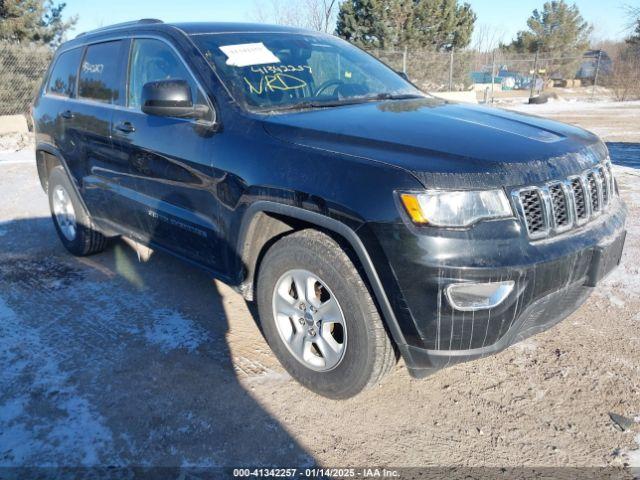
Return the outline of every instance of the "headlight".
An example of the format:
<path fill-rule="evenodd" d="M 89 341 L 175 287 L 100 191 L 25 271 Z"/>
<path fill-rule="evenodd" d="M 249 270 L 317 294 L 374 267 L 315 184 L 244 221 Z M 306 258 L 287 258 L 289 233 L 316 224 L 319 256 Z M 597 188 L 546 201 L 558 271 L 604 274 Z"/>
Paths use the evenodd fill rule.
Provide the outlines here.
<path fill-rule="evenodd" d="M 506 195 L 502 189 L 495 190 L 473 191 L 428 191 L 424 193 L 401 193 L 400 197 L 405 209 L 414 223 L 420 225 L 430 225 L 444 227 L 464 227 L 469 226 L 481 220 L 510 217 L 514 216 Z"/>

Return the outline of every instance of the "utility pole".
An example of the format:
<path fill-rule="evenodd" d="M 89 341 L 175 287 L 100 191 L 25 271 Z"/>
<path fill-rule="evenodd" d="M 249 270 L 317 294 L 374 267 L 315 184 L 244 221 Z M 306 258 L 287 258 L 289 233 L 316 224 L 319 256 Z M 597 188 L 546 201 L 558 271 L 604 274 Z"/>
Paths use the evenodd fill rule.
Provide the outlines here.
<path fill-rule="evenodd" d="M 496 62 L 495 58 L 496 54 L 496 50 L 494 49 L 492 53 L 492 58 L 491 79 L 491 102 L 493 105 L 494 101 L 494 81 L 496 73 L 495 72 L 495 68 Z"/>
<path fill-rule="evenodd" d="M 592 91 L 592 99 L 595 97 L 596 89 L 601 61 L 602 52 L 601 49 L 598 53 L 598 54 L 595 73 L 594 77 L 594 81 Z"/>
<path fill-rule="evenodd" d="M 405 45 L 403 53 L 403 72 L 406 76 L 407 72 L 407 59 L 408 47 Z"/>
<path fill-rule="evenodd" d="M 532 97 L 533 99 L 537 77 L 538 58 L 539 54 L 539 48 L 538 48 L 535 55 L 533 73 L 533 77 L 531 82 L 530 95 L 530 101 Z"/>
<path fill-rule="evenodd" d="M 453 73 L 454 53 L 454 47 L 452 46 L 450 53 L 450 57 L 449 76 L 449 91 L 453 91 Z"/>

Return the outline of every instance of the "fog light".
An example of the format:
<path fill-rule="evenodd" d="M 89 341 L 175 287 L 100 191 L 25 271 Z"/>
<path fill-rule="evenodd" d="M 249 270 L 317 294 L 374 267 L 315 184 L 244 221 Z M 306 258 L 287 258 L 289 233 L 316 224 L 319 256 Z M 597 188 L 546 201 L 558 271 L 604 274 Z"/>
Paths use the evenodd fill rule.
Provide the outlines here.
<path fill-rule="evenodd" d="M 507 298 L 514 288 L 514 281 L 503 281 L 501 282 L 479 283 L 463 283 L 451 284 L 446 287 L 445 294 L 449 302 L 454 309 L 462 311 L 474 311 L 494 308 L 500 304 Z"/>

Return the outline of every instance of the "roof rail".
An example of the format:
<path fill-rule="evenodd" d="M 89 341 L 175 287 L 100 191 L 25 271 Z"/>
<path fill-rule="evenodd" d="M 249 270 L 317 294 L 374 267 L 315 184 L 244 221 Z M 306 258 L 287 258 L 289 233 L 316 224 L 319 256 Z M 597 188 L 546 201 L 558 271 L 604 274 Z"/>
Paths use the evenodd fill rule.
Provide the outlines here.
<path fill-rule="evenodd" d="M 98 28 L 87 32 L 83 32 L 78 34 L 76 38 L 81 37 L 90 33 L 96 33 L 124 27 L 136 25 L 155 24 L 160 24 L 164 23 L 162 20 L 150 18 L 145 18 L 137 20 L 124 22 Z"/>

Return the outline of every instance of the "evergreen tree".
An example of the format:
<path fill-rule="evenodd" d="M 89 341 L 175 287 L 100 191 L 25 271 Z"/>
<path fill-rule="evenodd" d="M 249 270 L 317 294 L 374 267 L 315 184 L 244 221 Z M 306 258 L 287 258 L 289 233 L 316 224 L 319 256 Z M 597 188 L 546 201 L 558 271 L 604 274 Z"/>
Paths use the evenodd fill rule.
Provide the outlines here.
<path fill-rule="evenodd" d="M 473 32 L 474 25 L 477 17 L 468 3 L 458 5 L 457 0 L 440 0 L 436 1 L 421 1 L 415 2 L 414 16 L 413 21 L 415 39 L 413 43 L 422 46 L 434 46 L 438 51 L 463 48 L 469 45 Z"/>
<path fill-rule="evenodd" d="M 636 20 L 634 32 L 627 38 L 627 42 L 636 52 L 640 52 L 640 17 Z"/>
<path fill-rule="evenodd" d="M 519 32 L 515 40 L 509 45 L 502 47 L 508 50 L 519 53 L 533 53 L 537 51 L 544 53 L 551 53 L 555 55 L 574 56 L 582 55 L 589 46 L 589 37 L 593 28 L 582 17 L 576 5 L 569 5 L 563 0 L 554 0 L 544 4 L 542 11 L 535 9 L 527 22 L 529 30 Z"/>
<path fill-rule="evenodd" d="M 439 50 L 447 50 L 466 47 L 470 42 L 476 17 L 469 4 L 459 4 L 457 0 L 345 0 L 340 7 L 336 31 L 337 35 L 357 45 L 367 48 L 401 48 L 405 46 L 413 48 L 427 48 Z"/>
<path fill-rule="evenodd" d="M 64 35 L 77 21 L 77 16 L 65 21 L 62 17 L 62 13 L 66 5 L 64 3 L 54 4 L 52 0 L 0 0 L 0 41 L 7 41 L 16 43 L 27 42 L 57 46 L 62 42 Z"/>

